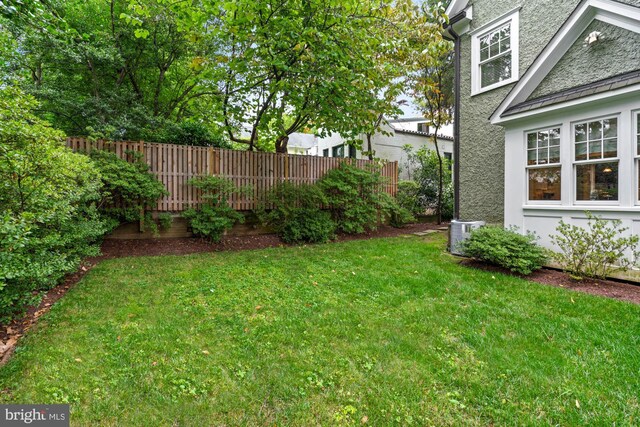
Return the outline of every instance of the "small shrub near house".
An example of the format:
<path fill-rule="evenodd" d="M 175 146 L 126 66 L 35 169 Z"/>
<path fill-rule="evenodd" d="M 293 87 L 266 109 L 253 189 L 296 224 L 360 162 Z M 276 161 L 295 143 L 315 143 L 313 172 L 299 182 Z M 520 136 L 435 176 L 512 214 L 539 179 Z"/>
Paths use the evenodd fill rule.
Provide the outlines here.
<path fill-rule="evenodd" d="M 299 243 L 303 242 L 316 243 L 326 242 L 334 237 L 336 227 L 328 212 L 321 210 L 321 207 L 327 203 L 327 198 L 318 186 L 305 184 L 297 185 L 288 182 L 284 182 L 274 187 L 263 195 L 262 206 L 255 211 L 263 225 L 272 227 L 283 241 L 289 243 Z"/>
<path fill-rule="evenodd" d="M 562 267 L 566 271 L 576 278 L 605 278 L 617 271 L 624 271 L 635 265 L 640 254 L 638 247 L 640 242 L 640 238 L 636 235 L 625 235 L 629 228 L 623 228 L 620 220 L 605 220 L 586 211 L 588 221 L 586 228 L 568 224 L 561 220 L 556 230 L 558 234 L 551 236 L 552 241 L 561 251 L 554 254 L 554 258 Z"/>
<path fill-rule="evenodd" d="M 398 225 L 405 218 L 407 212 L 402 210 L 395 200 L 382 190 L 385 179 L 376 168 L 366 169 L 361 169 L 347 162 L 342 162 L 340 166 L 327 172 L 318 182 L 319 187 L 326 197 L 331 216 L 340 231 L 351 234 L 362 233 L 368 230 L 375 230 L 379 222 L 383 222 L 395 215 L 398 220 L 394 223 Z"/>
<path fill-rule="evenodd" d="M 465 255 L 481 261 L 502 267 L 516 273 L 527 275 L 542 267 L 547 258 L 545 249 L 536 244 L 536 237 L 533 233 L 521 234 L 515 229 L 505 229 L 501 227 L 487 226 L 473 231 L 469 239 L 461 243 L 461 248 Z"/>
<path fill-rule="evenodd" d="M 225 231 L 231 229 L 237 222 L 244 223 L 244 216 L 233 209 L 228 202 L 229 198 L 234 194 L 246 194 L 246 189 L 237 187 L 231 180 L 215 176 L 206 176 L 189 180 L 188 184 L 193 186 L 201 191 L 203 203 L 198 208 L 189 208 L 183 212 L 183 217 L 187 219 L 194 234 L 208 239 L 214 242 L 219 242 Z"/>

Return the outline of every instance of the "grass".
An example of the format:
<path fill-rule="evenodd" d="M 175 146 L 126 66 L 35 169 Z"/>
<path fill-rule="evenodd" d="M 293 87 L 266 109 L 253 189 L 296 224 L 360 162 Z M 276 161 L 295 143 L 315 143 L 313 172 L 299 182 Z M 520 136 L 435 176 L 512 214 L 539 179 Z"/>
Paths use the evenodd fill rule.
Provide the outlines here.
<path fill-rule="evenodd" d="M 461 267 L 443 251 L 443 237 L 384 239 L 315 246 L 200 255 L 118 259 L 101 263 L 61 300 L 23 340 L 10 363 L 0 370 L 3 403 L 72 403 L 72 425 L 181 426 L 228 425 L 531 425 L 548 424 L 632 425 L 640 422 L 640 306 L 531 283 L 520 279 Z"/>

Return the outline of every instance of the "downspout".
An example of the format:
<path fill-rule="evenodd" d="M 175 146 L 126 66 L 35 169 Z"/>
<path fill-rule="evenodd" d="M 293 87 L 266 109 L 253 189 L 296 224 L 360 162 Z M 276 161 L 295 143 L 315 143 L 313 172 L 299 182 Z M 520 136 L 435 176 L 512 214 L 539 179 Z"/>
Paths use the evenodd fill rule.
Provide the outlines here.
<path fill-rule="evenodd" d="M 454 199 L 454 220 L 460 220 L 460 182 L 459 178 L 460 174 L 460 102 L 461 96 L 460 92 L 461 68 L 461 41 L 460 36 L 454 30 L 453 25 L 467 16 L 464 10 L 462 12 L 451 18 L 448 25 L 445 29 L 453 40 L 454 44 L 454 113 L 453 122 L 454 120 L 454 135 L 453 154 L 454 158 L 453 169 Z"/>
<path fill-rule="evenodd" d="M 459 35 L 455 32 L 453 28 L 449 28 L 450 32 L 454 39 L 454 99 L 454 142 L 453 147 L 454 163 L 453 167 L 454 179 L 454 219 L 460 220 L 460 158 L 460 98 L 461 58 L 461 40 Z"/>

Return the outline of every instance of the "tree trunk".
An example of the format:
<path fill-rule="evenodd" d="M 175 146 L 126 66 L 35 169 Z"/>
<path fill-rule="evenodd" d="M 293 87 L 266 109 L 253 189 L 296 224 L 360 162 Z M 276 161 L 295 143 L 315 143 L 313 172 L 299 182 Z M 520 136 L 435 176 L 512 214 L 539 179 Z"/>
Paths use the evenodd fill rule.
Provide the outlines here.
<path fill-rule="evenodd" d="M 374 160 L 374 156 L 372 144 L 372 134 L 369 133 L 366 135 L 367 139 L 367 144 L 368 156 L 369 160 Z"/>
<path fill-rule="evenodd" d="M 289 138 L 289 135 L 283 135 L 285 136 L 280 136 L 276 141 L 275 147 L 277 153 L 282 153 L 286 154 L 288 152 L 287 150 Z"/>

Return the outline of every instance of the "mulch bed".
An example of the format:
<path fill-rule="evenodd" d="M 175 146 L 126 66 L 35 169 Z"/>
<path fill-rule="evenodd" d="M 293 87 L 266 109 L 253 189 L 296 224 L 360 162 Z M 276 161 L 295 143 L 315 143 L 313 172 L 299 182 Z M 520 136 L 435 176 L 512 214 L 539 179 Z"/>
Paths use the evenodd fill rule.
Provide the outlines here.
<path fill-rule="evenodd" d="M 479 261 L 467 259 L 463 259 L 460 264 L 468 267 L 480 269 L 485 271 L 496 272 L 523 278 L 523 279 L 547 285 L 573 290 L 590 294 L 626 301 L 636 304 L 640 304 L 640 286 L 619 281 L 590 279 L 576 280 L 572 278 L 564 272 L 552 269 L 544 268 L 535 272 L 528 276 L 519 275 L 502 268 L 486 264 Z"/>
<path fill-rule="evenodd" d="M 11 323 L 7 326 L 0 326 L 0 366 L 4 364 L 10 357 L 19 338 L 35 324 L 40 316 L 48 311 L 50 307 L 83 277 L 88 271 L 102 260 L 125 257 L 179 255 L 211 252 L 248 250 L 287 246 L 275 234 L 234 236 L 224 236 L 220 243 L 211 243 L 199 238 L 151 239 L 124 240 L 114 239 L 105 240 L 101 248 L 102 255 L 86 259 L 78 271 L 67 276 L 62 283 L 49 291 L 42 299 L 40 304 L 29 308 L 24 317 Z M 358 235 L 349 235 L 341 234 L 337 236 L 337 241 L 346 241 L 390 237 L 437 229 L 444 226 L 430 223 L 419 223 L 408 225 L 400 229 L 383 225 L 376 230 Z"/>

